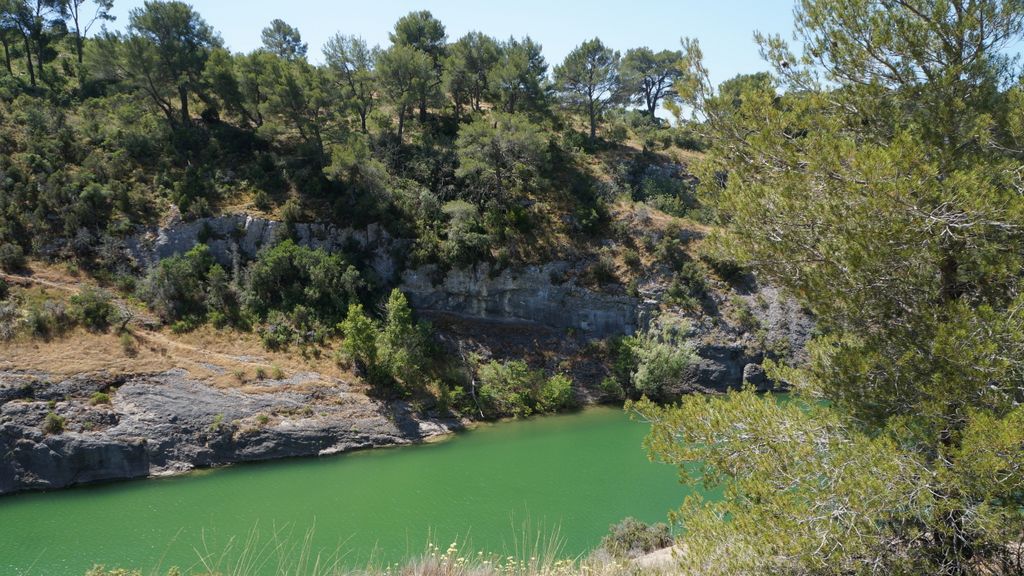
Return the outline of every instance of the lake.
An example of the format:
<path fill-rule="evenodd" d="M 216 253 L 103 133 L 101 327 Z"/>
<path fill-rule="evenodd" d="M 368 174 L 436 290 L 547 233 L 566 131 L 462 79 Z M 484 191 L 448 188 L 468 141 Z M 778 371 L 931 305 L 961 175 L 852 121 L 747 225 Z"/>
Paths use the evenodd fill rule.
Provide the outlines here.
<path fill-rule="evenodd" d="M 252 536 L 258 542 L 248 547 L 265 556 L 270 555 L 272 534 L 290 550 L 307 544 L 314 551 L 343 555 L 343 564 L 352 567 L 395 562 L 423 553 L 429 540 L 444 549 L 457 538 L 462 548 L 506 555 L 522 548 L 523 534 L 547 540 L 557 530 L 565 557 L 580 555 L 597 546 L 610 525 L 629 515 L 647 522 L 664 521 L 669 510 L 678 507 L 686 494 L 673 467 L 649 462 L 641 445 L 648 425 L 632 421 L 619 409 L 593 408 L 579 413 L 484 425 L 439 443 L 368 451 L 329 457 L 240 465 L 170 478 L 125 482 L 0 498 L 0 574 L 81 576 L 92 564 L 141 569 L 147 574 L 173 566 L 197 570 L 200 554 L 212 553 L 222 570 L 237 561 L 243 541 Z M 260 568 L 253 563 L 251 572 L 274 573 L 273 560 Z"/>

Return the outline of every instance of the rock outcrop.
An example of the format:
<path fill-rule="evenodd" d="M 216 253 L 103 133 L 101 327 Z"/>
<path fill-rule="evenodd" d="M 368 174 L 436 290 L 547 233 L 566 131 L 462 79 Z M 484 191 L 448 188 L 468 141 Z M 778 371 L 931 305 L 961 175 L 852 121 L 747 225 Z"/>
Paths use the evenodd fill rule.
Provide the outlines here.
<path fill-rule="evenodd" d="M 533 322 L 558 329 L 577 331 L 590 338 L 601 338 L 618 335 L 631 335 L 640 329 L 654 306 L 632 296 L 602 293 L 580 286 L 576 281 L 570 264 L 566 262 L 554 262 L 543 265 L 506 269 L 495 274 L 489 265 L 483 264 L 470 268 L 450 271 L 438 280 L 438 270 L 432 266 L 406 271 L 402 276 L 401 287 L 414 307 L 423 310 L 452 313 L 492 321 L 497 320 Z"/>
<path fill-rule="evenodd" d="M 370 399 L 339 381 L 328 382 L 302 374 L 288 380 L 259 382 L 244 389 L 223 389 L 189 379 L 177 371 L 160 374 L 129 377 L 86 376 L 50 383 L 44 375 L 0 372 L 0 495 L 23 490 L 52 489 L 92 482 L 166 474 L 231 463 L 296 456 L 323 455 L 379 446 L 414 443 L 459 428 L 457 421 L 430 421 L 418 419 L 401 403 L 390 405 Z M 63 433 L 43 433 L 43 421 L 51 411 L 65 420 Z M 109 395 L 110 403 L 90 403 L 93 393 L 103 391 Z"/>

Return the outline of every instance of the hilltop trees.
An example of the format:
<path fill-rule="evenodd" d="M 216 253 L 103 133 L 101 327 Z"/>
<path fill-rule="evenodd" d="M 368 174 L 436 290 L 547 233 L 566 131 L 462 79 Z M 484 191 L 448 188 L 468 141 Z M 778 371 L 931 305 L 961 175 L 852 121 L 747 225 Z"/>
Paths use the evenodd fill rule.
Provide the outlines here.
<path fill-rule="evenodd" d="M 376 74 L 376 63 L 379 53 L 378 47 L 370 49 L 362 38 L 337 34 L 328 41 L 323 50 L 326 63 L 345 100 L 351 110 L 355 111 L 359 118 L 361 132 L 367 133 L 367 119 L 375 104 Z"/>
<path fill-rule="evenodd" d="M 378 56 L 378 77 L 380 85 L 389 101 L 396 110 L 398 122 L 397 133 L 399 140 L 403 137 L 406 118 L 411 108 L 418 103 L 422 105 L 435 80 L 434 69 L 430 58 L 426 53 L 404 44 L 396 44 Z"/>
<path fill-rule="evenodd" d="M 206 63 L 213 48 L 220 46 L 220 39 L 203 19 L 186 3 L 174 1 L 168 2 L 146 1 L 143 7 L 131 10 L 128 34 L 115 45 L 121 52 L 114 58 L 125 77 L 146 93 L 172 124 L 188 125 L 191 121 L 189 102 L 192 95 L 202 90 L 202 78 Z M 172 103 L 175 98 L 179 101 L 177 111 Z"/>
<path fill-rule="evenodd" d="M 662 100 L 674 101 L 677 96 L 674 86 L 675 82 L 682 76 L 682 71 L 678 65 L 682 57 L 682 52 L 664 50 L 656 53 L 646 47 L 629 49 L 622 58 L 620 69 L 621 90 L 630 103 L 639 106 L 653 119 Z"/>
<path fill-rule="evenodd" d="M 264 48 L 271 53 L 283 59 L 291 61 L 305 58 L 309 46 L 303 42 L 299 30 L 280 19 L 274 19 L 267 28 L 262 29 L 261 37 Z"/>
<path fill-rule="evenodd" d="M 444 25 L 428 11 L 417 11 L 400 18 L 390 36 L 393 46 L 410 48 L 426 56 L 429 60 L 433 74 L 429 80 L 417 82 L 416 91 L 418 99 L 420 121 L 426 120 L 428 106 L 439 98 L 443 72 L 442 63 L 447 50 L 446 42 L 447 34 Z"/>
<path fill-rule="evenodd" d="M 94 24 L 98 22 L 112 21 L 116 18 L 110 13 L 113 8 L 113 0 L 92 0 L 93 10 L 91 14 L 82 12 L 82 7 L 86 4 L 86 0 L 65 0 L 67 13 L 73 25 L 75 37 L 75 49 L 79 65 L 83 63 L 84 57 L 84 39 Z"/>
<path fill-rule="evenodd" d="M 449 54 L 445 63 L 445 86 L 454 103 L 457 118 L 461 116 L 463 108 L 469 107 L 478 112 L 482 110 L 481 105 L 488 94 L 489 85 L 489 76 L 501 57 L 499 45 L 494 39 L 479 32 L 470 32 L 449 47 Z"/>
<path fill-rule="evenodd" d="M 791 383 L 806 403 L 776 404 L 742 392 L 722 402 L 691 398 L 677 409 L 640 408 L 655 425 L 648 444 L 654 455 L 678 464 L 702 462 L 692 481 L 725 486 L 726 500 L 715 505 L 690 500 L 680 512 L 687 529 L 686 564 L 705 573 L 898 573 L 961 574 L 1013 573 L 1013 545 L 1024 531 L 1022 401 L 1024 326 L 1020 320 L 1024 203 L 1020 197 L 1021 85 L 1006 50 L 1024 35 L 1024 8 L 1018 2 L 801 0 L 795 15 L 805 54 L 798 58 L 778 37 L 761 37 L 762 50 L 775 66 L 774 79 L 748 77 L 713 90 L 696 43 L 686 43 L 686 73 L 677 86 L 702 118 L 711 149 L 701 180 L 705 198 L 715 203 L 728 230 L 715 241 L 741 262 L 804 298 L 824 331 L 810 346 L 810 364 L 804 368 L 771 366 L 772 375 Z"/>
<path fill-rule="evenodd" d="M 530 111 L 534 112 L 541 111 L 546 107 L 546 87 L 548 66 L 542 54 L 542 47 L 527 36 L 520 40 L 511 37 L 500 45 L 500 57 L 488 77 L 493 102 L 507 113 Z"/>
<path fill-rule="evenodd" d="M 555 82 L 568 105 L 584 113 L 589 122 L 590 140 L 595 142 L 598 122 L 606 109 L 612 104 L 620 86 L 619 71 L 620 54 L 605 45 L 596 38 L 585 42 L 571 51 L 563 63 L 555 68 L 554 75 Z"/>

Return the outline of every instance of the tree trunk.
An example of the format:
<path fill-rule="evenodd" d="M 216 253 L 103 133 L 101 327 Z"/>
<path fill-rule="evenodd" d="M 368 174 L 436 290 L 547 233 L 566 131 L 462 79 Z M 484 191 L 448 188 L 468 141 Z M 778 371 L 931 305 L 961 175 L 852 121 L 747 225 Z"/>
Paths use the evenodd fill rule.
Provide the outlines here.
<path fill-rule="evenodd" d="M 420 99 L 419 110 L 419 116 L 420 122 L 426 122 L 427 118 L 427 101 L 425 93 Z"/>
<path fill-rule="evenodd" d="M 37 71 L 37 76 L 41 81 L 44 77 L 43 50 L 43 46 L 41 38 L 37 42 L 36 64 L 38 72 Z"/>
<path fill-rule="evenodd" d="M 188 91 L 186 86 L 182 85 L 179 88 L 179 95 L 181 110 L 181 120 L 183 125 L 188 125 L 190 122 L 190 115 L 188 101 Z"/>
<path fill-rule="evenodd" d="M 404 129 L 405 111 L 405 106 L 400 106 L 398 118 L 398 137 L 400 144 L 403 138 Z"/>
<path fill-rule="evenodd" d="M 367 110 L 364 108 L 359 110 L 359 113 L 361 125 L 361 131 L 364 135 L 368 133 L 367 126 L 367 118 L 368 114 Z"/>
<path fill-rule="evenodd" d="M 8 74 L 13 76 L 13 70 L 11 61 L 10 52 L 9 41 L 6 36 L 0 36 L 0 41 L 3 45 L 4 50 L 5 66 Z"/>
<path fill-rule="evenodd" d="M 31 46 L 28 36 L 23 36 L 25 47 L 27 65 L 27 69 L 29 73 L 31 86 L 35 87 L 37 84 L 33 64 Z"/>
<path fill-rule="evenodd" d="M 80 32 L 76 26 L 76 35 L 75 42 L 78 62 L 80 66 L 84 61 L 83 52 L 84 44 L 82 36 Z"/>
<path fill-rule="evenodd" d="M 596 108 L 592 100 L 589 104 L 590 135 L 590 139 L 591 143 L 596 142 Z"/>

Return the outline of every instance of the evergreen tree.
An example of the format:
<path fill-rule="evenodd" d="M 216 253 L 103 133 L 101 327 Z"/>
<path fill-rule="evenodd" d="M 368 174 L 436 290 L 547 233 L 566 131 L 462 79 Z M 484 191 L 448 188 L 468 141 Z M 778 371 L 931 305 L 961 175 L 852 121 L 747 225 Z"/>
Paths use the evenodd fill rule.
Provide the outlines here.
<path fill-rule="evenodd" d="M 801 368 L 767 364 L 773 377 L 789 382 L 800 399 L 785 404 L 739 392 L 722 401 L 690 397 L 679 408 L 640 407 L 655 426 L 647 445 L 657 457 L 679 464 L 701 461 L 690 480 L 726 488 L 720 503 L 686 502 L 679 517 L 687 529 L 686 565 L 707 574 L 872 573 L 984 574 L 1011 571 L 1012 547 L 1024 529 L 1024 426 L 1024 355 L 1024 321 L 1020 319 L 1024 213 L 1020 176 L 1022 90 L 1006 48 L 1022 38 L 1024 7 L 1016 1 L 801 0 L 796 11 L 797 31 L 806 53 L 798 59 L 778 37 L 759 37 L 763 52 L 776 69 L 773 81 L 751 78 L 713 91 L 696 42 L 685 43 L 686 74 L 676 86 L 702 118 L 711 150 L 701 171 L 704 199 L 716 205 L 727 232 L 712 240 L 720 249 L 801 297 L 816 315 L 822 335 L 810 343 L 810 362 Z"/>

